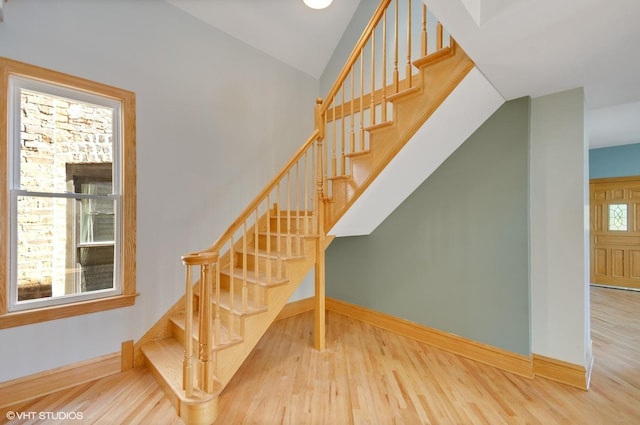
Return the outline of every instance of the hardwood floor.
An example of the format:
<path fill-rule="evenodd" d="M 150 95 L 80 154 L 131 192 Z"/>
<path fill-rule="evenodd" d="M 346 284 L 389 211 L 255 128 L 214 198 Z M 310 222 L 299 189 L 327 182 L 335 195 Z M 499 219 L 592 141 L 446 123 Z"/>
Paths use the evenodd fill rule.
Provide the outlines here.
<path fill-rule="evenodd" d="M 532 381 L 430 347 L 331 312 L 327 312 L 327 351 L 317 353 L 313 348 L 313 313 L 306 313 L 274 323 L 220 397 L 218 424 L 298 425 L 303 424 L 435 424 L 439 425 L 496 424 L 581 424 L 640 424 L 640 293 L 593 287 L 591 291 L 592 327 L 595 361 L 590 390 L 586 392 L 543 379 Z M 182 423 L 150 374 L 144 369 L 137 369 L 38 399 L 9 409 L 16 412 L 78 412 L 83 420 L 14 420 L 12 424 L 56 423 L 107 424 L 178 424 Z M 3 419 L 8 408 L 0 411 Z"/>

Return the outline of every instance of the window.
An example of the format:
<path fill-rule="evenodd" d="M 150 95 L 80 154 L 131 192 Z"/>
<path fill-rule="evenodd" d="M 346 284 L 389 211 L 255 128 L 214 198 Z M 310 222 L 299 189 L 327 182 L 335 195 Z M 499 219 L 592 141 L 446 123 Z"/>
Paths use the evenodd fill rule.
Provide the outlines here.
<path fill-rule="evenodd" d="M 0 288 L 0 328 L 13 326 L 131 305 L 135 299 L 135 95 L 130 92 L 6 59 L 0 58 L 1 83 L 0 118 L 0 169 L 5 177 L 0 184 L 0 207 L 3 213 L 0 225 L 0 273 L 7 285 Z"/>
<path fill-rule="evenodd" d="M 627 231 L 627 223 L 628 217 L 627 204 L 609 204 L 609 231 Z"/>

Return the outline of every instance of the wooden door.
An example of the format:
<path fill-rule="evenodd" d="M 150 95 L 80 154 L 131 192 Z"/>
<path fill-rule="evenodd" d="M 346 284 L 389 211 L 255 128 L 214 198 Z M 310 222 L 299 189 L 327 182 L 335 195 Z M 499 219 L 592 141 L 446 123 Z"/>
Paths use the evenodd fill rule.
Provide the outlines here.
<path fill-rule="evenodd" d="M 640 176 L 633 177 L 601 179 L 591 179 L 590 184 L 591 259 L 591 283 L 620 287 L 640 289 Z"/>

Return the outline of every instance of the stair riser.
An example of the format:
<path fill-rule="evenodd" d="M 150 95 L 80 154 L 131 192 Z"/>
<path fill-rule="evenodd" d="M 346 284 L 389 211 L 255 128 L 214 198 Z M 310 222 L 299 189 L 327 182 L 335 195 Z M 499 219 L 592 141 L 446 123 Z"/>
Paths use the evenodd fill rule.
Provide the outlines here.
<path fill-rule="evenodd" d="M 300 217 L 292 215 L 289 219 L 286 215 L 280 218 L 280 233 L 313 233 L 313 218 L 309 216 Z M 277 224 L 278 222 L 278 217 L 270 217 L 270 231 L 274 233 L 278 230 Z M 267 232 L 266 224 L 262 224 L 260 231 Z"/>
<path fill-rule="evenodd" d="M 185 334 L 184 329 L 183 329 L 172 322 L 172 332 L 173 336 L 178 342 L 184 346 L 185 342 Z M 197 338 L 193 337 L 193 355 L 197 355 L 198 349 L 198 345 Z"/>
<path fill-rule="evenodd" d="M 244 285 L 242 279 L 237 277 L 233 279 L 234 305 L 239 306 L 242 302 L 243 285 L 246 286 L 246 291 L 248 299 L 260 304 L 260 305 L 265 303 L 260 300 L 264 300 L 266 288 L 252 282 L 248 282 Z M 221 274 L 220 279 L 220 283 L 221 289 L 230 291 L 231 287 L 231 278 L 229 275 Z"/>
<path fill-rule="evenodd" d="M 279 260 L 275 258 L 268 258 L 260 256 L 257 257 L 252 254 L 246 256 L 246 265 L 248 270 L 255 270 L 257 264 L 257 266 L 259 271 L 263 273 L 270 271 L 271 275 L 276 278 L 286 278 L 286 265 L 287 261 L 282 259 Z M 238 255 L 239 258 L 236 261 L 236 267 L 243 267 L 244 263 L 244 259 L 242 255 Z"/>
<path fill-rule="evenodd" d="M 221 324 L 222 326 L 229 330 L 228 335 L 236 334 L 238 335 L 242 335 L 244 323 L 242 318 L 232 314 L 228 314 L 225 310 L 220 314 Z M 172 322 L 172 335 L 183 347 L 185 343 L 185 335 L 184 328 L 175 322 Z M 198 339 L 194 334 L 193 339 L 193 355 L 197 357 L 199 348 Z M 217 346 L 231 343 L 228 338 L 221 338 L 221 340 L 216 342 Z"/>
<path fill-rule="evenodd" d="M 290 251 L 292 255 L 304 255 L 304 249 L 303 251 L 304 242 L 302 237 L 283 235 L 279 236 L 275 235 L 271 235 L 268 238 L 267 235 L 261 234 L 258 239 L 258 245 L 260 249 L 267 250 L 267 240 L 270 239 L 270 247 L 272 251 L 276 251 L 278 248 L 278 239 L 280 242 L 280 252 L 289 253 L 289 245 L 290 247 Z"/>

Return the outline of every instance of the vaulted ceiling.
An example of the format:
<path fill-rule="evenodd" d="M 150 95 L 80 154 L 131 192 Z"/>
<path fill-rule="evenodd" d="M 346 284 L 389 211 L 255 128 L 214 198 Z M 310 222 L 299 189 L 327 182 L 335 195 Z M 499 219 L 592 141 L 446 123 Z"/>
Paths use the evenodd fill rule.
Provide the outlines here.
<path fill-rule="evenodd" d="M 577 87 L 584 87 L 589 111 L 588 119 L 590 146 L 595 147 L 609 145 L 640 142 L 640 0 L 427 0 L 428 6 L 467 52 L 487 78 L 506 99 L 528 96 L 535 97 Z M 316 78 L 320 77 L 339 40 L 360 2 L 378 0 L 334 0 L 330 7 L 320 11 L 307 8 L 301 0 L 166 0 L 172 4 L 260 50 Z"/>

